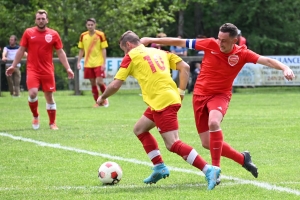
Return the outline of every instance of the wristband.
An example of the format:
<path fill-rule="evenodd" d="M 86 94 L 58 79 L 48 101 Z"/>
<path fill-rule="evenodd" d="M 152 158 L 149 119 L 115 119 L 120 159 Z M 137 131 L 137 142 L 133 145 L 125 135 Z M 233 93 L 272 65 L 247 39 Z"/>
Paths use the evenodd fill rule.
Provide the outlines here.
<path fill-rule="evenodd" d="M 179 88 L 178 89 L 179 94 L 183 96 L 184 94 L 185 96 L 185 90 L 183 90 Z"/>

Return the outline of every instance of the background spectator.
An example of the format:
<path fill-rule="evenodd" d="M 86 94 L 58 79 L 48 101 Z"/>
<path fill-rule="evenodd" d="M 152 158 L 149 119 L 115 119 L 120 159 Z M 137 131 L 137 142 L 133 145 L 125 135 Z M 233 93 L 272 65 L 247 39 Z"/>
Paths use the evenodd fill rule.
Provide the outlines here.
<path fill-rule="evenodd" d="M 10 93 L 12 97 L 19 97 L 20 95 L 20 90 L 21 74 L 20 70 L 21 64 L 19 63 L 18 62 L 17 67 L 14 71 L 11 76 L 6 76 Z M 13 61 L 19 48 L 19 45 L 17 45 L 17 38 L 15 35 L 11 35 L 9 39 L 9 45 L 5 46 L 2 53 L 2 60 L 5 62 L 9 61 Z M 11 66 L 12 63 L 6 63 L 6 69 Z M 27 52 L 26 53 L 25 51 L 24 56 L 27 56 Z"/>
<path fill-rule="evenodd" d="M 239 46 L 246 45 L 247 47 L 248 49 L 249 47 L 249 46 L 248 42 L 246 38 L 242 36 L 242 34 L 241 30 L 238 29 L 238 38 L 237 36 L 238 40 L 237 43 Z"/>
<path fill-rule="evenodd" d="M 168 50 L 165 45 L 157 44 L 153 43 L 152 42 L 151 47 L 164 50 Z M 155 36 L 158 38 L 166 37 L 168 36 L 164 33 L 162 32 L 160 33 L 159 33 Z"/>

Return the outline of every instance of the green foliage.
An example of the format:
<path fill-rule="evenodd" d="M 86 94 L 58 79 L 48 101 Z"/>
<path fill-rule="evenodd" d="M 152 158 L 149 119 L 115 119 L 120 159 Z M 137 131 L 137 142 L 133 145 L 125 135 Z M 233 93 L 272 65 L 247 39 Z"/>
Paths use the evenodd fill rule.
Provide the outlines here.
<path fill-rule="evenodd" d="M 20 1 L 16 0 L 0 0 L 0 23 L 1 27 L 0 32 L 0 45 L 3 46 L 7 43 L 9 35 L 14 34 L 20 38 L 24 30 L 28 27 L 34 26 L 34 16 L 36 11 L 41 8 L 47 10 L 49 15 L 49 27 L 56 29 L 61 35 L 64 44 L 64 48 L 68 56 L 76 56 L 78 53 L 77 45 L 80 33 L 86 30 L 85 25 L 86 18 L 94 17 L 97 21 L 97 27 L 105 32 L 109 43 L 108 56 L 122 56 L 123 54 L 118 46 L 118 40 L 122 33 L 128 30 L 134 31 L 141 36 L 155 36 L 157 32 L 163 31 L 169 36 L 177 36 L 178 32 L 183 33 L 185 37 L 194 37 L 198 34 L 203 34 L 209 37 L 217 37 L 219 26 L 227 22 L 234 23 L 238 28 L 242 30 L 242 34 L 248 39 L 251 49 L 263 55 L 291 55 L 300 54 L 300 38 L 297 33 L 300 28 L 300 1 L 290 0 L 279 2 L 276 0 L 240 0 L 236 1 L 226 0 L 219 1 L 215 0 L 134 0 L 130 1 L 120 0 L 88 0 L 84 1 L 74 0 L 24 0 Z M 179 22 L 179 10 L 181 15 L 184 14 L 184 20 Z"/>

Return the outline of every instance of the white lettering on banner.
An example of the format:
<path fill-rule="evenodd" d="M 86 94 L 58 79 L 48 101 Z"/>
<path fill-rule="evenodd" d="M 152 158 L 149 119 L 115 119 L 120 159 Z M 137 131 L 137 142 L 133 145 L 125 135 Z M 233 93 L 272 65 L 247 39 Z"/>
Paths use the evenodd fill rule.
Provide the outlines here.
<path fill-rule="evenodd" d="M 295 64 L 299 64 L 300 66 L 300 56 L 266 56 L 274 59 L 275 59 L 287 65 Z"/>
<path fill-rule="evenodd" d="M 300 56 L 266 56 L 277 60 L 281 62 L 290 67 L 293 71 L 295 75 L 295 79 L 292 81 L 288 81 L 288 80 L 284 78 L 283 71 L 279 70 L 258 64 L 246 63 L 235 79 L 233 85 L 236 86 L 276 86 L 286 86 L 290 85 L 292 86 L 296 86 L 300 85 Z"/>
<path fill-rule="evenodd" d="M 113 81 L 114 77 L 117 72 L 122 61 L 122 58 L 107 58 L 106 61 L 106 78 L 104 78 L 104 83 L 107 85 L 111 82 Z M 91 90 L 90 82 L 88 79 L 84 79 L 84 59 L 81 59 L 81 63 L 80 61 L 81 66 L 81 70 L 79 70 L 79 90 Z M 121 88 L 122 89 L 139 89 L 140 87 L 136 79 L 132 77 L 128 77 L 124 82 Z"/>

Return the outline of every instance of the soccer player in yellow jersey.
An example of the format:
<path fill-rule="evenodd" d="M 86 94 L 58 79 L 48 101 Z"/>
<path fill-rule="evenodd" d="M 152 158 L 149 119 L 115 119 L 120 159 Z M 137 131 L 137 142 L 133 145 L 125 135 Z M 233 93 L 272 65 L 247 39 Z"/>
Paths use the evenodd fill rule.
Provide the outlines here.
<path fill-rule="evenodd" d="M 106 58 L 106 49 L 108 45 L 104 32 L 96 30 L 96 21 L 93 17 L 86 20 L 86 26 L 88 31 L 82 33 L 79 40 L 78 47 L 80 48 L 78 57 L 78 61 L 77 65 L 78 69 L 81 69 L 80 61 L 84 54 L 84 78 L 90 80 L 91 85 L 92 89 L 92 94 L 96 102 L 99 95 L 97 84 L 99 86 L 102 93 L 104 92 L 106 88 L 105 84 L 103 80 L 106 76 L 105 72 Z M 108 107 L 108 99 L 103 106 Z M 94 107 L 100 106 L 96 103 Z"/>
<path fill-rule="evenodd" d="M 105 99 L 117 92 L 125 80 L 130 75 L 137 79 L 141 88 L 143 100 L 149 106 L 141 117 L 134 126 L 134 132 L 142 144 L 148 156 L 154 165 L 153 172 L 148 178 L 144 179 L 144 183 L 149 184 L 155 183 L 161 179 L 169 176 L 169 171 L 163 160 L 159 150 L 157 141 L 149 131 L 156 126 L 161 135 L 168 150 L 181 156 L 185 161 L 199 169 L 205 174 L 208 185 L 208 189 L 211 190 L 215 187 L 217 178 L 219 177 L 221 171 L 219 167 L 208 165 L 206 161 L 198 154 L 194 148 L 186 144 L 179 139 L 178 128 L 178 122 L 177 113 L 181 106 L 181 102 L 184 96 L 189 76 L 189 65 L 176 55 L 172 53 L 166 52 L 158 49 L 147 47 L 140 43 L 139 37 L 133 31 L 127 31 L 122 36 L 119 42 L 121 48 L 125 54 L 119 69 L 114 80 L 109 84 L 107 88 L 97 101 L 98 105 L 103 105 Z M 179 89 L 175 84 L 170 75 L 170 69 L 179 70 Z"/>

